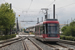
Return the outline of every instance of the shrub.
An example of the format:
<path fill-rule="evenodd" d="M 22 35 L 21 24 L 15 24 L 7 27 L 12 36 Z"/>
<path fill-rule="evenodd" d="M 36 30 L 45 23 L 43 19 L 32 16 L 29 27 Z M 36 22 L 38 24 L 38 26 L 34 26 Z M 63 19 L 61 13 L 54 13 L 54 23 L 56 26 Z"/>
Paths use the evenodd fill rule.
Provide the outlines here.
<path fill-rule="evenodd" d="M 65 39 L 65 36 L 62 35 L 61 37 L 60 35 L 60 39 Z"/>
<path fill-rule="evenodd" d="M 0 36 L 0 40 L 4 40 L 16 37 L 16 34 L 14 34 L 10 35 Z"/>
<path fill-rule="evenodd" d="M 61 34 L 60 39 L 67 40 L 75 41 L 75 37 L 69 36 L 62 36 Z"/>

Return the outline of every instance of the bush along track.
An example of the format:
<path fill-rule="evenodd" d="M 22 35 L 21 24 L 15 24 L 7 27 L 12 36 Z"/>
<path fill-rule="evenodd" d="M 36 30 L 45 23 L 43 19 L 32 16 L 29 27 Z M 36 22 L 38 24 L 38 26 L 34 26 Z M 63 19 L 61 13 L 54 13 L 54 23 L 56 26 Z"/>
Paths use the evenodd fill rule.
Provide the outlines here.
<path fill-rule="evenodd" d="M 0 36 L 0 40 L 5 40 L 16 37 L 16 34 L 11 34 L 13 35 L 8 35 Z"/>
<path fill-rule="evenodd" d="M 67 40 L 75 41 L 75 37 L 69 36 L 60 35 L 60 39 Z"/>

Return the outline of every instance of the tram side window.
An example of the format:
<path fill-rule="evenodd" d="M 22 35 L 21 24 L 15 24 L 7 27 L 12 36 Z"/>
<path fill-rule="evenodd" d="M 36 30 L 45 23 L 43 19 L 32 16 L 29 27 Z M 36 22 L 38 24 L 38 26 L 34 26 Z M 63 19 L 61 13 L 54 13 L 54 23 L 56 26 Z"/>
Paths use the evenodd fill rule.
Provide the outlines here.
<path fill-rule="evenodd" d="M 40 34 L 43 34 L 43 25 L 40 25 Z"/>
<path fill-rule="evenodd" d="M 43 26 L 43 35 L 45 33 L 44 28 L 44 23 Z"/>
<path fill-rule="evenodd" d="M 46 34 L 46 27 L 44 23 L 43 28 L 43 34 Z"/>
<path fill-rule="evenodd" d="M 35 28 L 35 32 L 37 35 L 36 30 L 37 32 L 36 26 Z"/>
<path fill-rule="evenodd" d="M 39 26 L 37 26 L 37 33 L 39 36 Z"/>
<path fill-rule="evenodd" d="M 35 31 L 36 31 L 36 35 L 38 35 L 39 31 L 39 27 L 37 25 Z"/>
<path fill-rule="evenodd" d="M 37 36 L 37 27 L 35 27 L 35 32 Z"/>

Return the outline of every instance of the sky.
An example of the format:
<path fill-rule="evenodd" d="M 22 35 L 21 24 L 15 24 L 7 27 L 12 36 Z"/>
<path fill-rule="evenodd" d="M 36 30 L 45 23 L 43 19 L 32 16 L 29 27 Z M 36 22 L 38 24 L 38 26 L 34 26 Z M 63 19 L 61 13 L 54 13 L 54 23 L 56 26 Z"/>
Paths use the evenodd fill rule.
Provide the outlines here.
<path fill-rule="evenodd" d="M 43 11 L 40 9 L 44 8 L 48 8 L 48 15 L 49 13 L 48 18 L 51 18 L 52 20 L 53 16 L 53 4 L 55 4 L 55 8 L 56 18 L 56 20 L 57 18 L 61 25 L 62 24 L 67 24 L 68 21 L 68 25 L 73 19 L 74 21 L 75 15 L 75 0 L 0 0 L 0 4 L 5 3 L 6 2 L 10 4 L 11 3 L 12 4 L 12 8 L 16 14 L 16 17 L 18 17 L 19 23 L 22 28 L 24 28 L 32 26 L 36 24 L 37 22 L 36 23 L 38 17 L 41 22 L 41 18 L 43 17 L 43 21 L 45 16 L 43 15 L 45 15 L 45 11 L 43 9 Z M 22 21 L 36 21 L 34 22 L 20 22 Z M 20 15 L 20 16 L 19 17 L 19 15 Z"/>

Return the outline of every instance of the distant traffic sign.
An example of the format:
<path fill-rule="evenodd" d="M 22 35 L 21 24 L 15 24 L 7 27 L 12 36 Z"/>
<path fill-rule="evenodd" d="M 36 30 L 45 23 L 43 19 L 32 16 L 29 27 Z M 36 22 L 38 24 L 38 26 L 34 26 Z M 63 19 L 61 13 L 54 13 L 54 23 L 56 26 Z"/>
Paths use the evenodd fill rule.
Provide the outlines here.
<path fill-rule="evenodd" d="M 20 15 L 19 16 L 20 18 Z"/>

